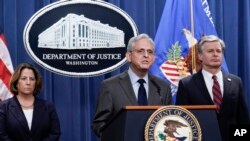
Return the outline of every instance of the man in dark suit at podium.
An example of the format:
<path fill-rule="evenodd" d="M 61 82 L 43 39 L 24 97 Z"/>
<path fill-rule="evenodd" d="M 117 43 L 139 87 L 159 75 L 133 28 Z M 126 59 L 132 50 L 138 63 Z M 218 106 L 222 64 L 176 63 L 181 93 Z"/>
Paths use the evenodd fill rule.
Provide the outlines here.
<path fill-rule="evenodd" d="M 245 102 L 242 85 L 242 82 L 240 78 L 232 74 L 222 72 L 221 67 L 224 49 L 225 45 L 223 41 L 217 37 L 213 35 L 204 36 L 198 44 L 198 57 L 202 64 L 202 70 L 195 74 L 190 77 L 180 80 L 179 83 L 176 101 L 176 105 L 209 105 L 214 104 L 218 107 L 216 111 L 222 139 L 224 141 L 229 141 L 229 128 L 231 124 L 249 123 L 249 115 L 246 103 Z"/>
<path fill-rule="evenodd" d="M 97 104 L 96 111 L 92 125 L 92 128 L 96 135 L 100 137 L 102 128 L 125 106 L 148 105 L 167 105 L 171 104 L 172 99 L 170 85 L 163 80 L 159 78 L 148 73 L 148 70 L 154 61 L 155 57 L 154 47 L 154 43 L 152 39 L 146 34 L 141 34 L 137 36 L 130 39 L 127 48 L 126 57 L 130 65 L 128 70 L 118 75 L 103 81 L 100 90 L 99 96 L 97 100 Z"/>

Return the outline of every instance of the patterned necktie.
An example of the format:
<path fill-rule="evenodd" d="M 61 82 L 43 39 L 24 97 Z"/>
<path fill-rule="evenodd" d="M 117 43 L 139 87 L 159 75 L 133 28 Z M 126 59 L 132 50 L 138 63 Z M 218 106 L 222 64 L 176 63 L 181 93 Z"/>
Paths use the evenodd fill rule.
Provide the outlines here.
<path fill-rule="evenodd" d="M 222 95 L 221 90 L 219 84 L 217 80 L 217 77 L 215 75 L 211 78 L 215 81 L 214 82 L 212 89 L 213 96 L 214 98 L 213 99 L 214 103 L 217 107 L 217 113 L 219 113 L 220 109 L 220 107 L 222 99 Z"/>
<path fill-rule="evenodd" d="M 143 84 L 144 82 L 145 84 L 145 80 L 143 79 L 139 79 L 138 81 L 140 84 L 138 92 L 138 104 L 141 105 L 147 105 L 147 97 L 145 88 Z"/>

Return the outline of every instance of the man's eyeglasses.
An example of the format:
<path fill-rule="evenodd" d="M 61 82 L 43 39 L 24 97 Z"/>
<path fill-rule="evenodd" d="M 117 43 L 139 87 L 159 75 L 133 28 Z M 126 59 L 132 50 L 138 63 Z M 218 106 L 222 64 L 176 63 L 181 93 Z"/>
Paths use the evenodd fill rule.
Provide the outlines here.
<path fill-rule="evenodd" d="M 130 52 L 135 52 L 140 55 L 145 55 L 146 52 L 148 55 L 153 55 L 156 53 L 152 50 L 148 49 L 149 50 L 139 49 L 140 50 L 135 49 Z"/>

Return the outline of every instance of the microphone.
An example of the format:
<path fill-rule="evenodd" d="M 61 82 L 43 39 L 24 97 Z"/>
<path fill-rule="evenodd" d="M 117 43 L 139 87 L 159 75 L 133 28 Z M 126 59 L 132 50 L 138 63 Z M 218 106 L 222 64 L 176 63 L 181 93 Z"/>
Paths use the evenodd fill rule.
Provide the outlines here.
<path fill-rule="evenodd" d="M 160 93 L 161 89 L 159 85 L 153 80 L 150 81 L 154 84 L 153 85 L 157 88 L 157 93 L 159 96 L 161 104 L 164 105 L 164 102 Z"/>

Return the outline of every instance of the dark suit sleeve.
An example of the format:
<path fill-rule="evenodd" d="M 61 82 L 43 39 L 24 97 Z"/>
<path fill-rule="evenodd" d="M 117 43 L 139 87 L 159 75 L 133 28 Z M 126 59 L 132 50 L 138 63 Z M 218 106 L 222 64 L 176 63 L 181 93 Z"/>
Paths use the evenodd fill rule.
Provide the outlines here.
<path fill-rule="evenodd" d="M 96 113 L 95 113 L 92 125 L 92 128 L 95 133 L 99 138 L 100 136 L 101 130 L 104 126 L 110 119 L 112 116 L 113 107 L 112 106 L 112 97 L 109 89 L 107 84 L 104 81 L 101 86 L 100 91 L 97 101 Z"/>
<path fill-rule="evenodd" d="M 6 111 L 7 113 L 5 106 L 7 106 L 2 103 L 4 102 L 0 102 L 0 141 L 12 141 L 9 137 L 6 130 L 7 129 L 6 126 L 6 117 L 7 119 L 6 115 Z"/>
<path fill-rule="evenodd" d="M 152 89 L 156 89 L 157 91 L 157 98 L 160 97 L 160 99 L 159 103 L 154 103 L 157 105 L 170 105 L 174 104 L 172 102 L 172 96 L 170 84 L 168 83 L 164 80 L 163 79 L 153 75 L 149 75 L 149 78 L 152 85 L 151 84 Z M 149 86 L 150 88 L 150 85 Z"/>
<path fill-rule="evenodd" d="M 188 100 L 187 91 L 184 85 L 184 84 L 183 80 L 180 80 L 179 82 L 178 89 L 176 97 L 176 103 L 174 104 L 179 105 L 188 105 L 189 104 Z"/>
<path fill-rule="evenodd" d="M 167 84 L 166 87 L 166 92 L 165 90 L 166 95 L 166 99 L 165 104 L 167 105 L 171 105 L 172 103 L 173 105 L 172 100 L 171 88 L 169 84 Z"/>
<path fill-rule="evenodd" d="M 48 114 L 50 114 L 51 126 L 49 136 L 45 139 L 42 141 L 59 141 L 61 132 L 60 129 L 60 124 L 58 116 L 55 108 L 53 104 L 49 104 L 50 113 Z"/>
<path fill-rule="evenodd" d="M 241 79 L 239 85 L 240 90 L 239 88 L 240 92 L 239 93 L 239 97 L 238 101 L 239 99 L 238 105 L 237 107 L 239 108 L 237 110 L 238 112 L 237 116 L 238 114 L 239 123 L 248 123 L 249 125 L 250 121 L 249 114 L 246 102 L 244 97 L 243 90 L 242 82 Z"/>

